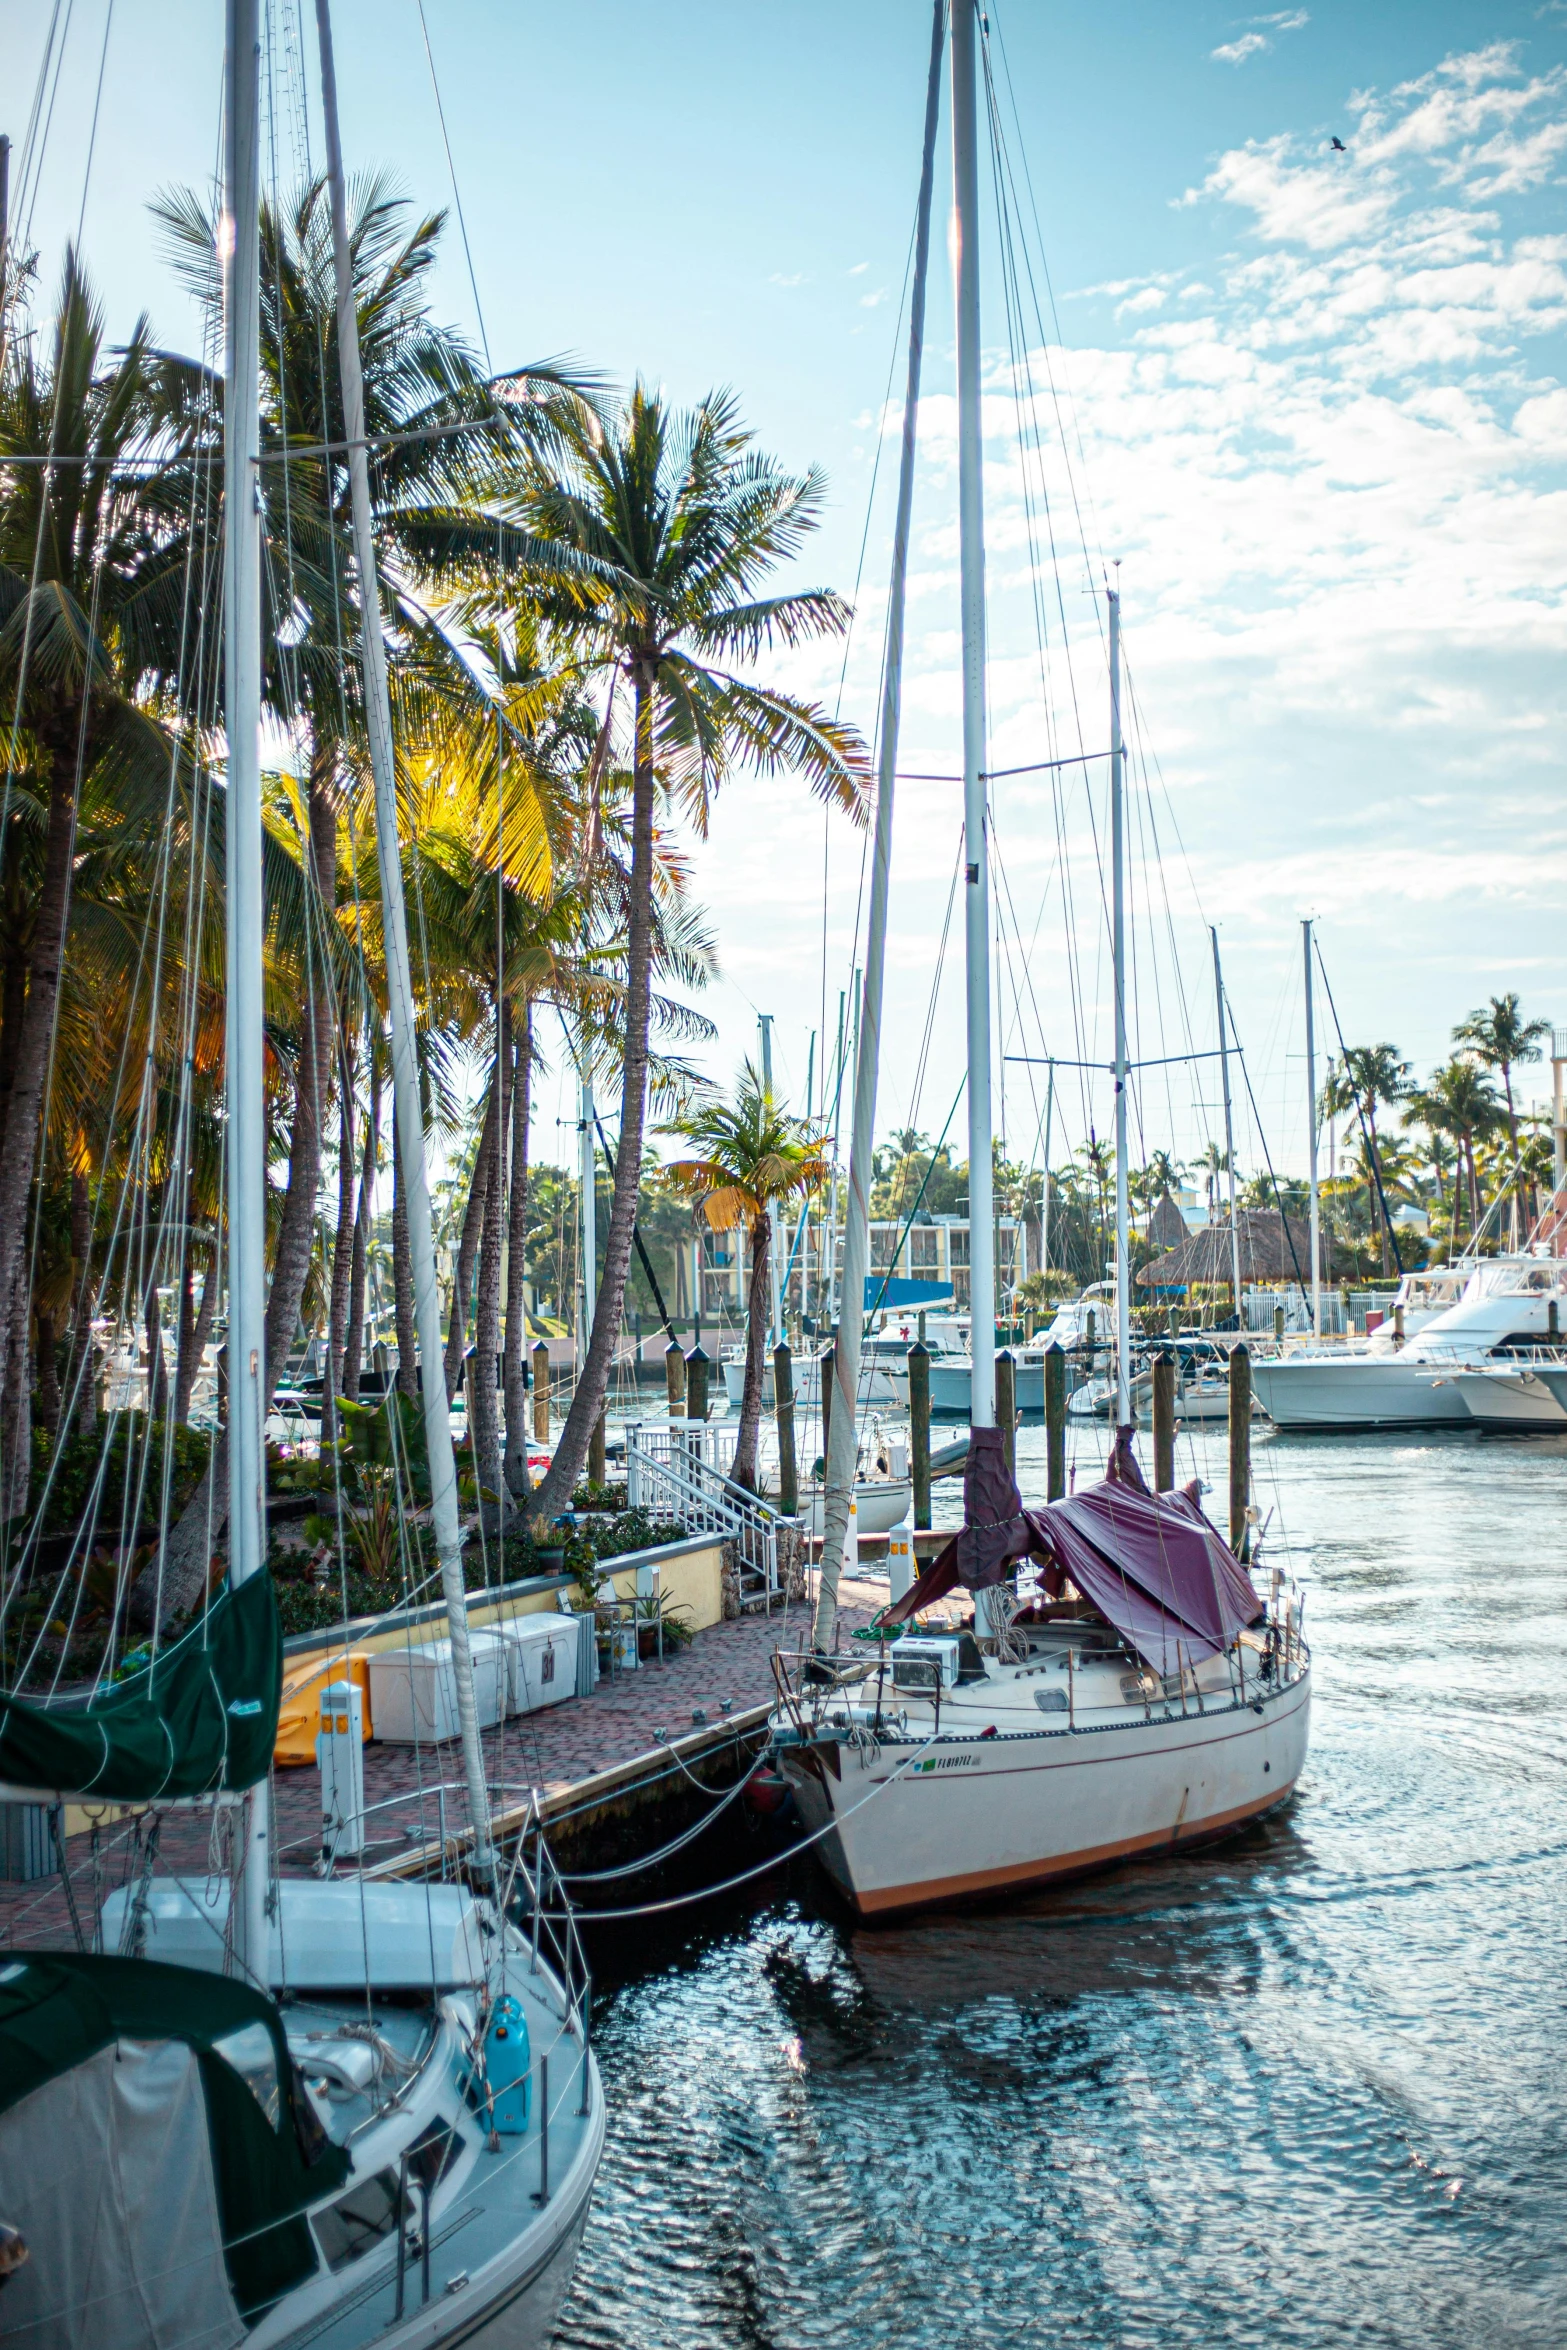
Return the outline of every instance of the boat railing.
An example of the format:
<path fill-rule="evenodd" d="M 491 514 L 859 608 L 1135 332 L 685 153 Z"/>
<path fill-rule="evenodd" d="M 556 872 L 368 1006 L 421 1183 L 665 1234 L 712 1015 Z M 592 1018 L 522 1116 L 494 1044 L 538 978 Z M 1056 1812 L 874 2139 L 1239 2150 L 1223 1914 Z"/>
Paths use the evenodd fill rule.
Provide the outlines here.
<path fill-rule="evenodd" d="M 726 1433 L 705 1422 L 662 1424 L 628 1422 L 625 1432 L 628 1508 L 664 1511 L 682 1521 L 691 1533 L 713 1533 L 733 1548 L 741 1610 L 763 1607 L 769 1614 L 773 1600 L 782 1595 L 778 1556 L 779 1513 L 721 1469 L 712 1455 Z"/>

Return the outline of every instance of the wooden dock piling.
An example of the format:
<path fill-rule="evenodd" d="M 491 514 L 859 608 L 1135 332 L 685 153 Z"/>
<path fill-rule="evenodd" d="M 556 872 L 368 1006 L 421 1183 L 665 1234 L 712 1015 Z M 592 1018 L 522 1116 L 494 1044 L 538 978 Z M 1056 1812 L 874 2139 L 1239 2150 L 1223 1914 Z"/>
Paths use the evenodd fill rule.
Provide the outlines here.
<path fill-rule="evenodd" d="M 684 1417 L 686 1392 L 685 1356 L 678 1344 L 672 1339 L 665 1353 L 666 1386 L 668 1415 L 671 1420 Z"/>
<path fill-rule="evenodd" d="M 1168 1351 L 1162 1349 L 1154 1359 L 1152 1381 L 1154 1484 L 1156 1492 L 1167 1492 L 1174 1488 L 1176 1369 L 1175 1357 Z"/>
<path fill-rule="evenodd" d="M 792 1354 L 787 1342 L 780 1340 L 773 1352 L 776 1418 L 779 1450 L 779 1506 L 782 1516 L 793 1517 L 798 1513 L 799 1497 L 792 1377 Z"/>
<path fill-rule="evenodd" d="M 1250 1447 L 1252 1396 L 1250 1353 L 1245 1344 L 1238 1344 L 1229 1356 L 1229 1535 L 1232 1551 L 1244 1562 L 1249 1555 Z"/>
<path fill-rule="evenodd" d="M 927 1529 L 931 1526 L 930 1405 L 930 1351 L 920 1338 L 908 1349 L 907 1362 L 909 1381 L 910 1457 L 913 1492 L 914 1525 L 918 1529 Z"/>
<path fill-rule="evenodd" d="M 1044 1357 L 1044 1383 L 1047 1447 L 1047 1500 L 1054 1501 L 1064 1497 L 1066 1489 L 1066 1354 L 1058 1342 L 1052 1342 L 1046 1349 Z"/>
<path fill-rule="evenodd" d="M 685 1396 L 687 1421 L 705 1422 L 709 1415 L 709 1385 L 710 1359 L 698 1341 L 685 1358 Z"/>
<path fill-rule="evenodd" d="M 533 1391 L 533 1434 L 535 1442 L 541 1445 L 548 1444 L 552 1376 L 548 1344 L 541 1338 L 532 1349 Z"/>
<path fill-rule="evenodd" d="M 589 1483 L 602 1488 L 606 1482 L 606 1427 L 607 1405 L 601 1407 L 590 1436 L 587 1465 L 587 1478 Z"/>
<path fill-rule="evenodd" d="M 1004 1458 L 1009 1469 L 1015 1476 L 1017 1415 L 1015 1397 L 1015 1358 L 1009 1348 L 1002 1348 L 995 1357 L 995 1388 L 997 1424 L 1002 1436 Z"/>

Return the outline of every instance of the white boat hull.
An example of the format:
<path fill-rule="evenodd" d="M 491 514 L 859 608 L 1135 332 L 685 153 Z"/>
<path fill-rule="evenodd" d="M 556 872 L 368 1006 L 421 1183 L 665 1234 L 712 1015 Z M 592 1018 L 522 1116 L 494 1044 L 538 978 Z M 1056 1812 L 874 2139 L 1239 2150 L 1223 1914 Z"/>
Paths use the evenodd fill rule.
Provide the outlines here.
<path fill-rule="evenodd" d="M 856 1513 L 859 1532 L 863 1534 L 884 1534 L 901 1523 L 912 1507 L 912 1480 L 891 1478 L 863 1481 L 856 1486 Z M 819 1489 L 811 1494 L 802 1512 L 810 1534 L 819 1538 L 823 1530 L 825 1504 L 824 1493 Z"/>
<path fill-rule="evenodd" d="M 945 1358 L 933 1358 L 930 1367 L 930 1393 L 932 1414 L 969 1419 L 971 1398 L 971 1363 L 967 1357 Z M 1018 1361 L 1015 1368 L 1015 1399 L 1018 1412 L 1044 1413 L 1044 1367 L 1041 1359 Z M 905 1381 L 904 1398 L 908 1395 Z"/>
<path fill-rule="evenodd" d="M 900 1399 L 893 1379 L 881 1364 L 862 1362 L 858 1393 L 861 1406 L 896 1406 Z M 821 1381 L 819 1358 L 812 1356 L 795 1362 L 792 1373 L 793 1399 L 796 1409 L 819 1410 Z M 745 1363 L 726 1358 L 722 1365 L 725 1394 L 730 1407 L 738 1411 L 743 1400 Z M 774 1381 L 770 1363 L 764 1365 L 763 1408 L 771 1411 L 775 1405 Z M 906 1373 L 903 1392 L 906 1399 Z"/>
<path fill-rule="evenodd" d="M 1470 1412 L 1452 1377 L 1457 1364 L 1445 1373 L 1441 1363 L 1404 1363 L 1397 1356 L 1332 1358 L 1300 1357 L 1252 1364 L 1255 1397 L 1278 1427 L 1288 1429 L 1371 1429 L 1472 1424 Z"/>
<path fill-rule="evenodd" d="M 837 1772 L 823 1746 L 785 1750 L 781 1759 L 808 1828 L 836 1827 L 816 1847 L 832 1877 L 863 1917 L 884 1917 L 925 1907 L 991 1898 L 1210 1840 L 1264 1816 L 1291 1795 L 1305 1763 L 1309 1735 L 1310 1667 L 1284 1687 L 1246 1700 L 1162 1709 L 1130 1720 L 1096 1714 L 1090 1724 L 987 1738 L 941 1738 L 922 1755 L 917 1741 L 862 1750 L 837 1745 Z"/>
<path fill-rule="evenodd" d="M 1567 1431 L 1567 1412 L 1547 1384 L 1532 1369 L 1468 1371 L 1454 1374 L 1452 1381 L 1473 1421 L 1483 1427 L 1500 1431 L 1549 1433 Z"/>

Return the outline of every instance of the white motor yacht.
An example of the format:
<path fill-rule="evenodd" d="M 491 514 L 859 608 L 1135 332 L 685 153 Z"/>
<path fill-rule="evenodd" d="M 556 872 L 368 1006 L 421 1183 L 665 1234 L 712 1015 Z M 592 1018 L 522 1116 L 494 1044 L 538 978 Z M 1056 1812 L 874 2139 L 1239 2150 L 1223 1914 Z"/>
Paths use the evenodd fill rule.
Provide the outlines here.
<path fill-rule="evenodd" d="M 1383 1327 L 1365 1346 L 1352 1350 L 1305 1349 L 1253 1364 L 1253 1388 L 1264 1409 L 1280 1428 L 1354 1430 L 1434 1425 L 1469 1426 L 1474 1417 L 1454 1374 L 1492 1364 L 1507 1369 L 1513 1356 L 1551 1344 L 1567 1293 L 1567 1261 L 1541 1251 L 1471 1263 L 1458 1301 L 1435 1313 L 1400 1345 L 1395 1327 Z M 1454 1280 L 1463 1268 L 1450 1268 Z"/>
<path fill-rule="evenodd" d="M 1542 1376 L 1539 1364 L 1525 1360 L 1514 1365 L 1491 1362 L 1480 1368 L 1458 1371 L 1449 1375 L 1472 1420 L 1481 1427 L 1497 1433 L 1567 1433 L 1567 1408 Z M 1556 1356 L 1557 1365 L 1567 1363 L 1567 1358 Z"/>

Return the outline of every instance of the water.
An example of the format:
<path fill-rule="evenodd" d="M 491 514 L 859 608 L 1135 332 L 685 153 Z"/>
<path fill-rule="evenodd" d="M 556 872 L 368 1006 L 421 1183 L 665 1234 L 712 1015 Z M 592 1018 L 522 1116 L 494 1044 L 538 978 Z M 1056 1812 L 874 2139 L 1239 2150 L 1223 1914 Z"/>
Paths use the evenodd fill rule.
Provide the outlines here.
<path fill-rule="evenodd" d="M 1377 2344 L 1379 2350 L 1561 2344 L 1567 2337 L 1567 2159 L 1561 2127 L 1567 2056 L 1562 1990 L 1567 1788 L 1566 1444 L 1441 1437 L 1257 1441 L 1258 1485 L 1307 1580 L 1317 1682 L 1311 1762 L 1291 1810 L 1212 1853 L 1141 1866 L 1002 1910 L 867 1931 L 854 1925 L 804 1856 L 729 1904 L 601 1948 L 598 2048 L 613 2120 L 596 2205 L 558 2342 L 575 2350 L 901 2350 L 1043 2341 L 1100 2346 Z M 1195 1442 L 1211 1483 L 1222 1482 L 1222 1430 Z"/>

